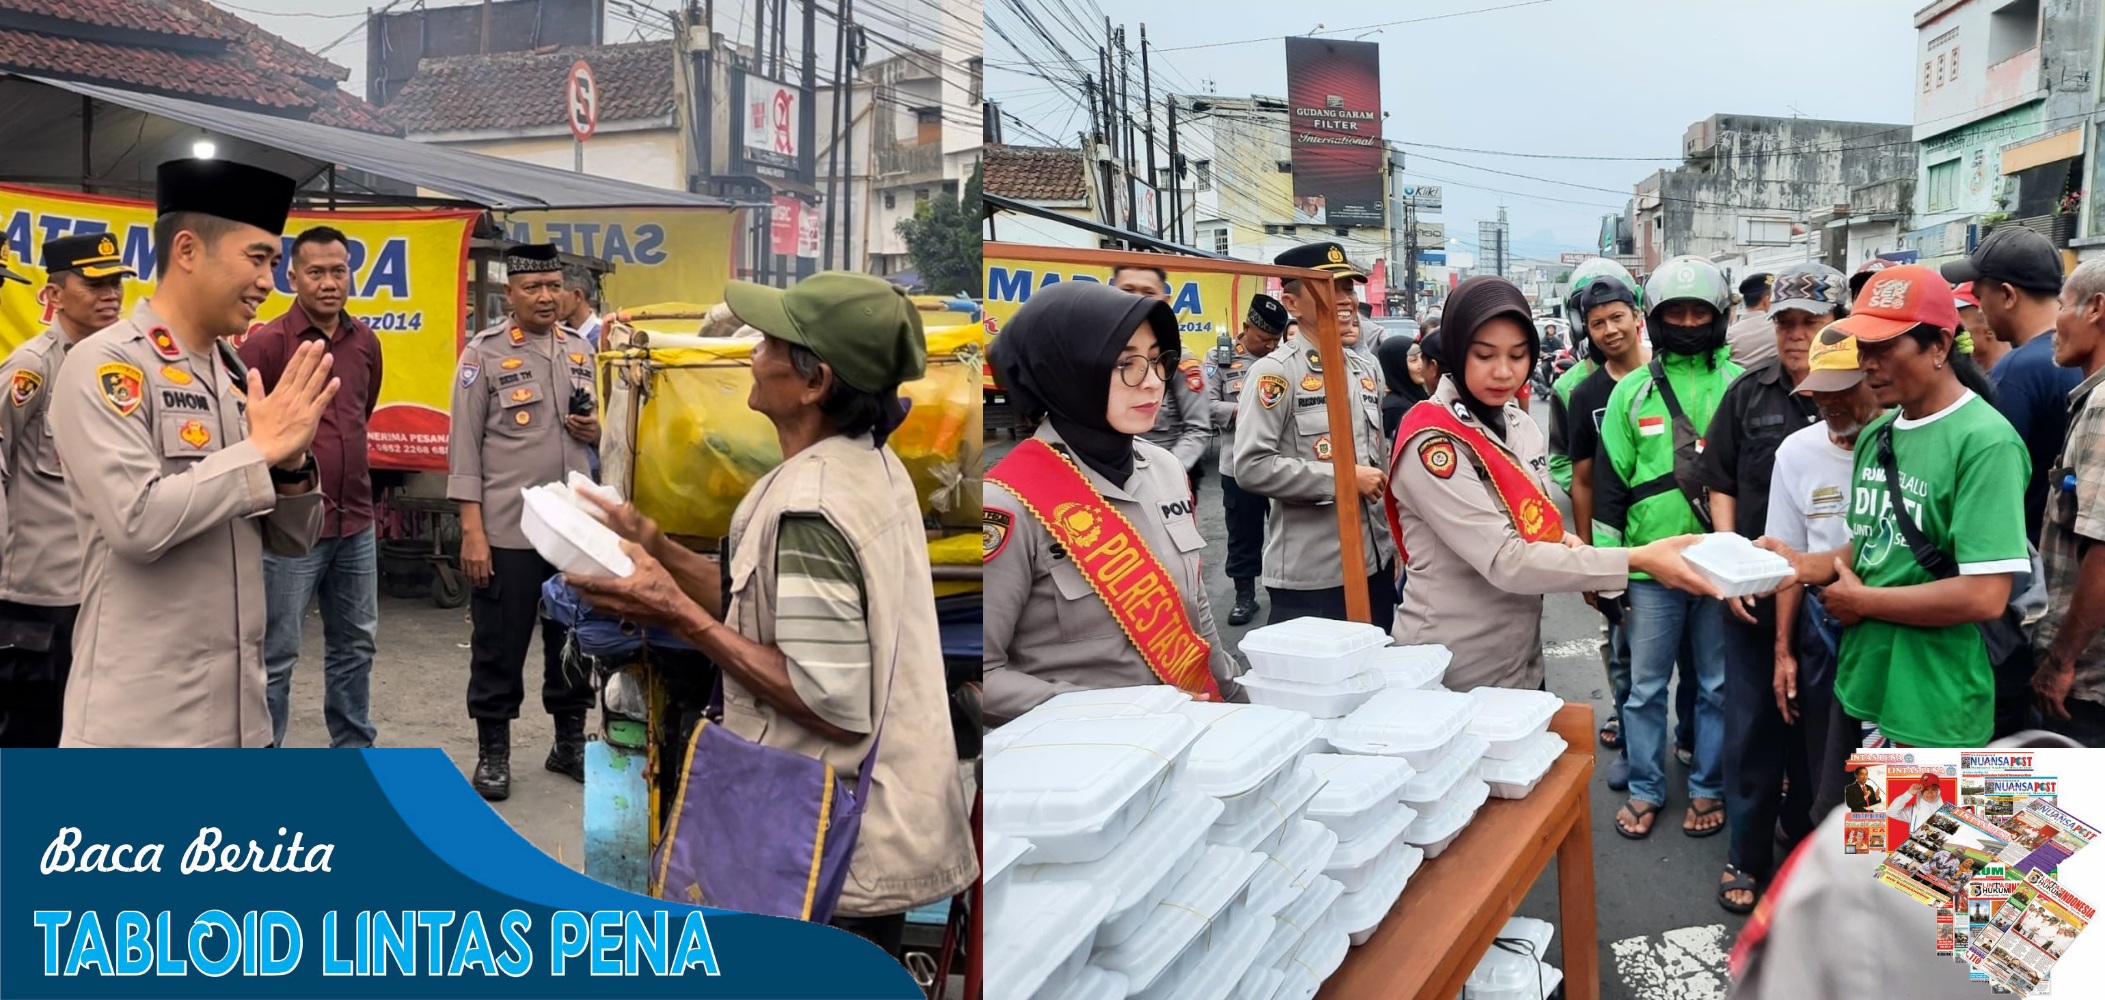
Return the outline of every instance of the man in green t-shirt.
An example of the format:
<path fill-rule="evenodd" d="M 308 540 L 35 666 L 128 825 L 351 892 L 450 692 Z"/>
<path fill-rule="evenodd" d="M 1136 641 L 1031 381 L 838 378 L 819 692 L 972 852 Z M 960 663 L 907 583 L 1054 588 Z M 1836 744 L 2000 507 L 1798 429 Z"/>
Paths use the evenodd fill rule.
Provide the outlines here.
<path fill-rule="evenodd" d="M 1975 747 L 1987 745 L 1994 731 L 1995 678 L 1979 624 L 2001 616 L 2015 575 L 2030 569 L 2021 499 L 2031 468 L 2025 445 L 2008 423 L 1974 388 L 1981 374 L 1954 342 L 1958 320 L 1948 283 L 1927 267 L 1904 265 L 1882 270 L 1866 284 L 1853 313 L 1820 336 L 1855 336 L 1866 377 L 1880 404 L 1899 408 L 1871 422 L 1858 438 L 1847 519 L 1853 545 L 1847 552 L 1792 554 L 1802 583 L 1827 586 L 1822 595 L 1828 611 L 1847 626 L 1838 657 L 1835 695 L 1845 716 L 1830 734 L 1853 735 L 1854 719 L 1872 722 L 1894 743 L 1914 747 Z M 1891 497 L 1880 454 L 1888 439 L 1906 510 L 1919 532 L 1956 571 L 1940 580 L 1912 552 Z"/>
<path fill-rule="evenodd" d="M 1709 531 L 1707 499 L 1693 472 L 1712 415 L 1739 369 L 1727 359 L 1726 333 L 1731 294 L 1722 271 L 1703 258 L 1679 257 L 1665 262 L 1646 283 L 1647 332 L 1656 353 L 1651 363 L 1621 380 L 1610 395 L 1601 430 L 1601 450 L 1609 465 L 1595 476 L 1611 494 L 1597 498 L 1593 529 L 1595 545 L 1635 547 L 1665 537 Z M 1626 625 L 1631 651 L 1632 688 L 1622 711 L 1630 762 L 1629 800 L 1616 822 L 1619 834 L 1634 839 L 1649 835 L 1655 814 L 1666 801 L 1667 685 L 1685 637 L 1697 676 L 1694 759 L 1689 778 L 1690 807 L 1681 827 L 1690 837 L 1715 835 L 1724 825 L 1722 757 L 1724 668 L 1721 606 L 1717 601 L 1684 594 L 1633 572 Z"/>

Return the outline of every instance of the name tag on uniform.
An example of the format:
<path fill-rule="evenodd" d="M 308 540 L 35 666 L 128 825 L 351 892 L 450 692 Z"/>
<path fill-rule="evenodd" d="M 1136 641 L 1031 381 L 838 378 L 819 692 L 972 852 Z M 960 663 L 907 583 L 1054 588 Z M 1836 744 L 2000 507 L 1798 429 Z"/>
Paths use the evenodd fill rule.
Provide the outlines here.
<path fill-rule="evenodd" d="M 1638 419 L 1638 428 L 1641 436 L 1657 436 L 1666 433 L 1667 427 L 1666 418 L 1658 416 L 1645 416 Z"/>

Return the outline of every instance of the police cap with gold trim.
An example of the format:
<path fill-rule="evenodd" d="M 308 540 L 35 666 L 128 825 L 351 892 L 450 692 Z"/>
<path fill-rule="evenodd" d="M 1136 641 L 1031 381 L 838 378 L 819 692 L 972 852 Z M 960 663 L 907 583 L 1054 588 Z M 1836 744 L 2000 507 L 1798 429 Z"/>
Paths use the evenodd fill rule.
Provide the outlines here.
<path fill-rule="evenodd" d="M 1273 263 L 1278 266 L 1328 271 L 1361 283 L 1369 281 L 1367 275 L 1351 262 L 1339 243 L 1325 241 L 1292 248 L 1275 257 Z"/>
<path fill-rule="evenodd" d="M 115 236 L 107 233 L 68 236 L 46 241 L 42 247 L 43 268 L 52 275 L 65 271 L 77 271 L 85 277 L 93 279 L 117 275 L 132 277 L 137 273 L 122 261 Z"/>

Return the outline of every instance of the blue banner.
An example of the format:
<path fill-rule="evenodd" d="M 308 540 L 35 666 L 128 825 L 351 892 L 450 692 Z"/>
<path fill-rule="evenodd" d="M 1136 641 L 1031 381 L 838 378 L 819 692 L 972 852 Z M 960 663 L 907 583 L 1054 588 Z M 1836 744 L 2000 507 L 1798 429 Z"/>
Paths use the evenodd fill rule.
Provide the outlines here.
<path fill-rule="evenodd" d="M 665 902 L 617 890 L 561 865 L 520 837 L 471 790 L 454 764 L 436 748 L 359 751 L 8 751 L 0 754 L 0 998 L 487 997 L 921 997 L 906 970 L 874 945 L 832 927 Z"/>

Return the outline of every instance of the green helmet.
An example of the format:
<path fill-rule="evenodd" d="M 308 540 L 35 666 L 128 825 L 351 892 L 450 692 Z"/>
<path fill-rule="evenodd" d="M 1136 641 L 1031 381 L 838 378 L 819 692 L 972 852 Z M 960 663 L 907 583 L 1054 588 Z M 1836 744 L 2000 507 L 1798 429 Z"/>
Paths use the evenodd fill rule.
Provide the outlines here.
<path fill-rule="evenodd" d="M 1723 345 L 1730 315 L 1732 292 L 1723 273 L 1715 264 L 1701 257 L 1681 256 L 1666 261 L 1649 276 L 1645 292 L 1647 329 L 1655 347 L 1675 354 L 1694 354 L 1710 352 Z M 1714 315 L 1710 323 L 1700 328 L 1673 327 L 1664 322 L 1664 307 L 1674 302 L 1691 300 L 1705 303 L 1713 309 Z"/>
<path fill-rule="evenodd" d="M 1584 327 L 1585 317 L 1578 315 L 1577 310 L 1581 294 L 1587 285 L 1596 280 L 1605 278 L 1616 280 L 1630 290 L 1641 312 L 1645 298 L 1643 288 L 1625 267 L 1613 260 L 1605 257 L 1594 257 L 1579 264 L 1572 272 L 1570 289 L 1565 300 L 1567 317 L 1577 326 Z"/>

